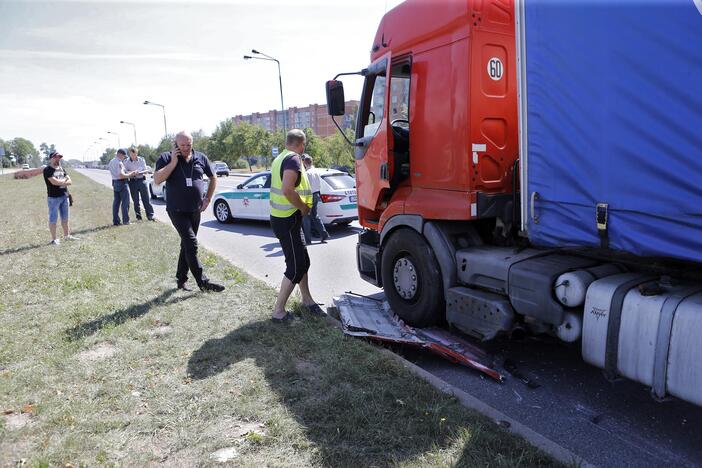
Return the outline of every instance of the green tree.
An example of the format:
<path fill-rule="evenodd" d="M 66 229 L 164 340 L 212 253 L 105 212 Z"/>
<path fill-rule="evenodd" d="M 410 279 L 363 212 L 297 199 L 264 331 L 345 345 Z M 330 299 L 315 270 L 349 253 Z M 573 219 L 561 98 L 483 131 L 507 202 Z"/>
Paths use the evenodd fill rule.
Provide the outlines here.
<path fill-rule="evenodd" d="M 323 142 L 321 138 L 317 136 L 311 128 L 306 128 L 304 132 L 306 136 L 306 141 L 305 152 L 310 155 L 313 159 L 317 160 L 322 159 L 324 153 L 324 149 Z"/>
<path fill-rule="evenodd" d="M 9 155 L 10 150 L 9 143 L 4 141 L 0 137 L 0 148 L 2 149 L 1 153 L 5 154 L 0 158 L 0 165 L 3 167 L 11 167 L 12 164 Z"/>
<path fill-rule="evenodd" d="M 223 161 L 229 164 L 233 163 L 237 159 L 234 154 L 236 151 L 236 146 L 240 141 L 234 135 L 236 125 L 234 124 L 233 119 L 227 119 L 220 122 L 217 127 L 208 140 L 208 157 L 213 161 Z"/>
<path fill-rule="evenodd" d="M 112 148 L 107 148 L 104 153 L 100 156 L 100 162 L 103 166 L 104 165 L 108 164 L 116 155 L 116 149 Z"/>
<path fill-rule="evenodd" d="M 314 163 L 320 167 L 350 167 L 353 171 L 355 167 L 354 152 L 354 147 L 347 142 L 341 134 L 338 132 L 324 139 L 325 165 Z M 345 132 L 350 141 L 354 141 L 354 131 L 348 128 Z"/>
<path fill-rule="evenodd" d="M 21 164 L 30 163 L 32 160 L 32 158 L 39 155 L 39 153 L 31 141 L 20 137 L 17 137 L 10 142 L 10 149 L 11 153 L 15 156 L 17 164 Z"/>
<path fill-rule="evenodd" d="M 47 159 L 52 152 L 56 151 L 55 145 L 54 144 L 48 145 L 44 142 L 43 141 L 40 145 L 40 150 L 44 155 Z"/>
<path fill-rule="evenodd" d="M 157 153 L 156 160 L 162 153 L 171 151 L 174 143 L 174 137 L 167 136 L 162 138 L 159 144 L 155 149 L 156 155 Z"/>
<path fill-rule="evenodd" d="M 247 125 L 245 139 L 245 154 L 250 157 L 253 156 L 256 158 L 259 165 L 268 166 L 269 157 L 271 149 L 271 140 L 272 134 L 260 126 L 255 126 Z"/>
<path fill-rule="evenodd" d="M 154 166 L 157 159 L 158 159 L 159 155 L 155 149 L 148 145 L 138 145 L 137 148 L 139 156 L 143 157 L 147 165 Z"/>
<path fill-rule="evenodd" d="M 204 133 L 205 132 L 201 129 L 192 133 L 193 141 L 193 148 L 197 151 L 199 151 L 208 155 L 209 155 L 209 145 L 210 137 Z"/>

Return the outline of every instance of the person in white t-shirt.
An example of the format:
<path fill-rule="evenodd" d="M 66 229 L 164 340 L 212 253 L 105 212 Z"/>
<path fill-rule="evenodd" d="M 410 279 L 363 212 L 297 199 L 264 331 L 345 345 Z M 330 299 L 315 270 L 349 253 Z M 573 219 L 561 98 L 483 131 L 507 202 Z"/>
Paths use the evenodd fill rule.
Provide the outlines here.
<path fill-rule="evenodd" d="M 330 237 L 317 213 L 317 206 L 320 200 L 320 190 L 321 178 L 316 168 L 314 168 L 311 156 L 306 153 L 302 155 L 302 159 L 313 194 L 313 205 L 309 213 L 303 217 L 303 230 L 306 243 L 311 245 L 311 231 L 313 226 L 321 239 L 321 243 L 325 243 Z"/>

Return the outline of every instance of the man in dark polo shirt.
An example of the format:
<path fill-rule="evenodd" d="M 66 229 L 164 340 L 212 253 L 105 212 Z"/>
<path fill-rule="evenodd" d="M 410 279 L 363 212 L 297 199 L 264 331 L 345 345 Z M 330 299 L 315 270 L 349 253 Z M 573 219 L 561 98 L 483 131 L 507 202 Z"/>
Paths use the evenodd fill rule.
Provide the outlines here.
<path fill-rule="evenodd" d="M 207 156 L 192 149 L 193 136 L 183 131 L 177 134 L 172 151 L 161 154 L 155 165 L 154 180 L 156 184 L 166 182 L 167 202 L 167 212 L 181 239 L 179 257 L 176 275 L 178 289 L 191 290 L 186 285 L 188 268 L 192 274 L 201 290 L 219 292 L 224 290 L 224 286 L 209 281 L 197 256 L 198 247 L 197 236 L 201 214 L 208 206 L 216 187 L 217 180 Z M 208 175 L 210 183 L 205 196 L 205 186 L 204 175 Z"/>

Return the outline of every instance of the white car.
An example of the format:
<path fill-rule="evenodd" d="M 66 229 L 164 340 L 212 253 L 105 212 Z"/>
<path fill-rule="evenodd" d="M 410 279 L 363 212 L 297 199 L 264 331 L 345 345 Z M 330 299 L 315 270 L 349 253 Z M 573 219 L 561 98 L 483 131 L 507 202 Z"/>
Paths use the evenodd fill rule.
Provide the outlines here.
<path fill-rule="evenodd" d="M 160 198 L 166 201 L 165 194 L 165 182 L 160 184 L 156 184 L 153 177 L 153 173 L 148 176 L 149 184 L 149 189 L 150 195 L 152 199 L 156 199 Z"/>
<path fill-rule="evenodd" d="M 252 176 L 233 190 L 218 192 L 215 196 L 212 204 L 215 217 L 220 223 L 228 223 L 235 219 L 269 220 L 270 214 L 270 195 L 271 175 L 269 170 Z M 358 219 L 357 210 L 357 195 L 355 185 L 355 179 L 344 172 L 330 169 L 318 169 L 320 173 L 321 184 L 320 189 L 320 202 L 317 206 L 318 215 L 323 223 L 327 225 L 334 224 L 347 225 L 351 222 Z"/>

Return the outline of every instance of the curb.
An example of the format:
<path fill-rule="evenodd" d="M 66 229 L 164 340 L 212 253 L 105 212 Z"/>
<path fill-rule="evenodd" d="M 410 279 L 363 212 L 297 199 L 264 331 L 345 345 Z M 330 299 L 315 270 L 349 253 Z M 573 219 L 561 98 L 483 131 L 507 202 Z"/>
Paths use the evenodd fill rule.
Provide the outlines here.
<path fill-rule="evenodd" d="M 509 432 L 520 436 L 532 445 L 546 453 L 563 464 L 585 468 L 593 468 L 597 467 L 571 451 L 552 440 L 510 417 L 476 397 L 454 386 L 398 355 L 385 348 L 379 347 L 380 352 L 400 363 L 405 368 L 428 383 L 441 392 L 456 397 L 463 406 L 476 411 L 492 420 L 496 424 Z M 328 323 L 337 328 L 342 329 L 341 322 L 329 314 L 327 318 Z"/>

